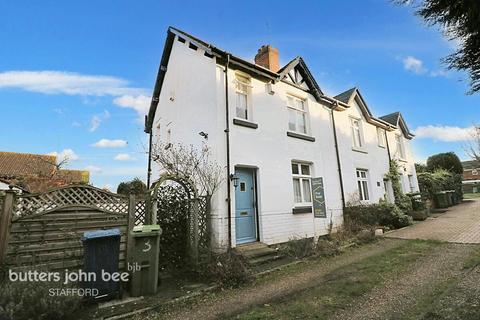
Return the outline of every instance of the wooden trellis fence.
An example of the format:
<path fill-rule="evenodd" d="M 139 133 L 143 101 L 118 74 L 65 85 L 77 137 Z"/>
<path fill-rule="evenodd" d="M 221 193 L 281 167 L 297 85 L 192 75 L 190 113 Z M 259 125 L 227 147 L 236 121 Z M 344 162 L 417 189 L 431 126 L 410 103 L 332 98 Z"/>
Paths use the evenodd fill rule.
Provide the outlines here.
<path fill-rule="evenodd" d="M 44 193 L 28 195 L 18 195 L 11 191 L 6 191 L 0 210 L 0 262 L 11 268 L 40 267 L 48 270 L 81 268 L 83 263 L 83 248 L 81 237 L 85 231 L 114 228 L 119 228 L 121 232 L 120 257 L 120 269 L 124 269 L 129 253 L 129 230 L 146 216 L 146 209 L 145 200 L 135 200 L 134 196 L 127 197 L 111 193 L 94 187 L 81 185 L 64 187 Z"/>

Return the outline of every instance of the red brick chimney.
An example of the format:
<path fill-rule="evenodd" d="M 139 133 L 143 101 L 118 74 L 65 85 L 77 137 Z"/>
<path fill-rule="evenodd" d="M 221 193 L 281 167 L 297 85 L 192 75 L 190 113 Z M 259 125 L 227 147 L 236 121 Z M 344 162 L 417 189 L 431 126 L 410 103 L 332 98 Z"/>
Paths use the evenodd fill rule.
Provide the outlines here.
<path fill-rule="evenodd" d="M 259 65 L 268 69 L 274 72 L 276 72 L 280 69 L 279 64 L 279 56 L 278 49 L 275 48 L 270 45 L 263 45 L 258 51 L 255 57 L 255 64 Z"/>

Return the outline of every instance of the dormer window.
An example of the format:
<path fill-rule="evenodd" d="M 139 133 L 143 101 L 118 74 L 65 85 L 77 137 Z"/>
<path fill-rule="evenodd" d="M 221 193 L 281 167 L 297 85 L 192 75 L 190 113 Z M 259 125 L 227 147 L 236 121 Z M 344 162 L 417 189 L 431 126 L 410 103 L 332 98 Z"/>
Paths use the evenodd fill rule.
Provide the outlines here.
<path fill-rule="evenodd" d="M 406 158 L 405 153 L 404 145 L 403 142 L 402 135 L 396 135 L 396 143 L 397 153 L 401 160 Z"/>
<path fill-rule="evenodd" d="M 236 77 L 236 117 L 242 119 L 247 120 L 251 120 L 251 100 L 250 96 L 251 86 L 251 81 L 248 77 L 241 75 L 237 74 Z"/>
<path fill-rule="evenodd" d="M 351 128 L 352 138 L 353 148 L 358 149 L 364 148 L 363 147 L 363 140 L 361 124 L 360 120 L 356 118 L 350 118 L 350 122 Z"/>

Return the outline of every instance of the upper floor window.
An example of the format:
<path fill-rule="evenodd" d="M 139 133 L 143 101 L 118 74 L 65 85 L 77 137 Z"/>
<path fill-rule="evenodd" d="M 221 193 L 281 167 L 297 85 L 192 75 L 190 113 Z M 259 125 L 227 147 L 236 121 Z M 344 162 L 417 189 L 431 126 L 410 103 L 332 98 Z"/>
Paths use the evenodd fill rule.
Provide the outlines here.
<path fill-rule="evenodd" d="M 368 179 L 368 171 L 363 169 L 357 169 L 356 172 L 358 189 L 359 193 L 360 200 L 364 201 L 369 200 Z"/>
<path fill-rule="evenodd" d="M 292 162 L 291 167 L 292 165 L 293 188 L 294 194 L 294 202 L 296 206 L 307 205 L 312 205 L 311 177 L 311 167 L 309 164 L 305 163 Z"/>
<path fill-rule="evenodd" d="M 478 170 L 476 169 L 472 169 L 472 175 L 478 175 Z"/>
<path fill-rule="evenodd" d="M 308 130 L 307 125 L 307 108 L 305 100 L 292 96 L 287 96 L 287 103 L 289 118 L 288 126 L 289 130 L 298 133 L 307 134 Z"/>
<path fill-rule="evenodd" d="M 377 132 L 378 146 L 382 147 L 386 147 L 386 140 L 385 129 L 377 127 Z"/>
<path fill-rule="evenodd" d="M 402 136 L 400 135 L 396 135 L 396 145 L 397 153 L 401 159 L 405 159 L 405 151 Z"/>
<path fill-rule="evenodd" d="M 236 77 L 236 117 L 247 120 L 251 119 L 251 105 L 250 107 L 251 102 L 250 95 L 251 83 L 250 78 L 237 74 Z"/>
<path fill-rule="evenodd" d="M 362 134 L 361 129 L 361 123 L 359 119 L 354 118 L 350 118 L 350 122 L 353 142 L 353 147 L 356 148 L 362 148 L 363 146 Z"/>

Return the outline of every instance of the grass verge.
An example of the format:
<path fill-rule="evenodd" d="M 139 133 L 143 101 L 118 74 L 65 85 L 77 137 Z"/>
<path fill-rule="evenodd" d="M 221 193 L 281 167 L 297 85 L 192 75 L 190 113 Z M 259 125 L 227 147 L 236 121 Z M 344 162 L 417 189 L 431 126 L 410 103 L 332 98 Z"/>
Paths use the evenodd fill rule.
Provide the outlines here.
<path fill-rule="evenodd" d="M 232 317 L 232 319 L 244 319 L 248 320 L 265 319 L 326 319 L 336 312 L 348 306 L 360 296 L 370 291 L 390 277 L 394 277 L 407 270 L 408 266 L 418 259 L 426 255 L 434 248 L 441 245 L 441 242 L 414 240 L 409 240 L 400 246 L 337 270 L 329 274 L 317 285 L 294 295 L 286 296 L 281 299 Z"/>

